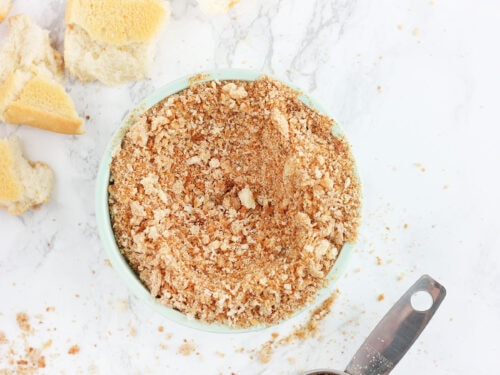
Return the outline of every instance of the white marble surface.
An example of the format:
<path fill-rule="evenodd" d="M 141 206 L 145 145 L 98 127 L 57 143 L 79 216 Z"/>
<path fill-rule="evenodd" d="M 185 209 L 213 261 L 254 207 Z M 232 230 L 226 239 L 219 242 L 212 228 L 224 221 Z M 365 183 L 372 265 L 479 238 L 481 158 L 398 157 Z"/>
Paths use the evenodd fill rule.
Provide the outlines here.
<path fill-rule="evenodd" d="M 81 116 L 91 116 L 86 122 L 87 134 L 77 137 L 54 134 L 31 128 L 0 124 L 0 136 L 15 134 L 23 140 L 28 158 L 47 161 L 57 173 L 51 203 L 17 218 L 0 211 L 0 329 L 9 341 L 0 345 L 0 369 L 15 369 L 8 359 L 22 360 L 26 347 L 39 348 L 50 339 L 52 345 L 42 350 L 47 364 L 42 374 L 295 374 L 312 367 L 344 367 L 366 335 L 403 291 L 423 273 L 431 274 L 448 288 L 448 296 L 432 322 L 393 373 L 398 374 L 498 374 L 498 334 L 500 330 L 500 304 L 499 163 L 500 9 L 499 1 L 405 0 L 379 1 L 357 0 L 243 0 L 227 16 L 204 17 L 193 0 L 172 0 L 173 15 L 163 34 L 150 80 L 113 88 L 67 80 L 67 87 Z M 363 223 L 357 250 L 337 288 L 342 292 L 331 312 L 321 323 L 321 336 L 277 347 L 269 363 L 263 365 L 252 353 L 275 332 L 285 335 L 307 318 L 302 316 L 281 326 L 253 334 L 215 335 L 191 330 L 165 320 L 135 299 L 108 264 L 97 234 L 94 211 L 94 184 L 99 160 L 110 136 L 130 107 L 170 80 L 206 69 L 229 66 L 256 69 L 287 79 L 312 94 L 342 123 L 353 146 L 364 185 Z M 62 48 L 64 1 L 15 0 L 11 14 L 25 12 L 51 31 L 58 47 Z M 17 312 L 28 313 L 33 332 L 23 334 L 15 321 Z M 187 357 L 177 352 L 185 339 L 197 348 Z M 67 350 L 76 343 L 81 351 L 71 356 Z M 0 24 L 0 38 L 6 36 L 6 23 Z M 376 301 L 382 292 L 386 299 Z"/>

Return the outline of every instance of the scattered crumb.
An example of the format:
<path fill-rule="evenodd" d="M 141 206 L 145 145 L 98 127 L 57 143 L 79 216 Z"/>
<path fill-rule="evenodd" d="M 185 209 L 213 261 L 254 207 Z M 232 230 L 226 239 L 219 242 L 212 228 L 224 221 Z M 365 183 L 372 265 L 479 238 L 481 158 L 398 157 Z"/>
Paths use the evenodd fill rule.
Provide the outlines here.
<path fill-rule="evenodd" d="M 192 354 L 196 348 L 193 342 L 192 341 L 188 342 L 185 338 L 183 344 L 180 345 L 178 349 L 178 353 L 184 356 L 188 356 Z"/>
<path fill-rule="evenodd" d="M 385 297 L 384 294 L 379 294 L 377 298 L 378 301 L 383 301 Z"/>
<path fill-rule="evenodd" d="M 400 273 L 397 277 L 397 281 L 399 281 L 404 280 L 402 279 L 406 276 L 405 275 L 404 273 Z"/>
<path fill-rule="evenodd" d="M 444 185 L 443 188 L 444 189 L 446 190 L 450 187 L 448 185 Z"/>
<path fill-rule="evenodd" d="M 276 339 L 279 335 L 279 333 L 275 332 L 271 334 L 272 338 Z"/>
<path fill-rule="evenodd" d="M 288 360 L 290 364 L 295 364 L 296 362 L 296 358 L 292 357 L 288 357 L 287 360 Z"/>
<path fill-rule="evenodd" d="M 0 345 L 3 344 L 9 343 L 8 342 L 8 341 L 4 332 L 0 331 Z"/>
<path fill-rule="evenodd" d="M 76 298 L 80 298 L 80 295 L 79 294 L 75 294 L 74 297 Z"/>
<path fill-rule="evenodd" d="M 27 314 L 23 312 L 21 312 L 16 315 L 16 320 L 18 325 L 20 329 L 27 332 L 30 331 L 31 327 L 29 323 L 29 318 Z"/>
<path fill-rule="evenodd" d="M 259 361 L 264 364 L 269 363 L 270 360 L 274 351 L 273 346 L 274 342 L 275 341 L 271 340 L 262 345 L 262 347 L 258 350 L 256 354 Z"/>
<path fill-rule="evenodd" d="M 425 172 L 426 170 L 426 168 L 420 163 L 414 163 L 415 166 L 419 168 L 420 168 L 421 172 Z"/>
<path fill-rule="evenodd" d="M 402 30 L 403 29 L 403 25 L 402 24 L 398 24 L 397 27 L 398 30 Z"/>
<path fill-rule="evenodd" d="M 52 340 L 50 339 L 44 343 L 42 347 L 43 350 L 47 349 L 52 346 Z"/>
<path fill-rule="evenodd" d="M 129 304 L 127 300 L 124 299 L 120 299 L 116 301 L 114 305 L 115 308 L 118 312 L 122 313 L 128 310 L 129 308 Z"/>
<path fill-rule="evenodd" d="M 172 338 L 172 333 L 166 333 L 165 335 L 165 339 L 168 340 Z"/>
<path fill-rule="evenodd" d="M 418 28 L 414 28 L 412 32 L 412 35 L 416 37 L 416 36 L 420 35 L 420 29 Z"/>
<path fill-rule="evenodd" d="M 361 272 L 361 267 L 360 269 L 359 267 L 355 269 L 354 272 L 358 273 Z"/>
<path fill-rule="evenodd" d="M 382 92 L 382 88 L 381 85 L 377 85 L 377 90 L 380 94 Z"/>
<path fill-rule="evenodd" d="M 55 307 L 53 306 L 47 306 L 45 310 L 47 312 L 53 312 L 55 311 Z"/>
<path fill-rule="evenodd" d="M 168 346 L 166 344 L 160 343 L 159 347 L 161 348 L 159 349 L 166 350 L 167 350 Z"/>
<path fill-rule="evenodd" d="M 376 264 L 378 265 L 382 265 L 382 260 L 378 255 L 376 258 Z"/>
<path fill-rule="evenodd" d="M 160 325 L 159 327 L 158 325 L 158 332 L 163 332 L 164 331 L 164 327 Z"/>
<path fill-rule="evenodd" d="M 87 114 L 85 117 L 86 120 L 89 120 L 90 118 L 89 114 L 88 116 Z"/>
<path fill-rule="evenodd" d="M 265 363 L 269 362 L 275 349 L 279 345 L 287 345 L 296 340 L 304 340 L 310 337 L 315 337 L 319 331 L 319 324 L 328 314 L 331 310 L 332 305 L 340 293 L 338 289 L 317 308 L 311 312 L 309 320 L 305 324 L 295 328 L 293 332 L 287 336 L 278 340 L 276 340 L 279 335 L 277 336 L 272 335 L 272 338 L 266 342 L 257 350 L 256 355 L 260 362 Z"/>
<path fill-rule="evenodd" d="M 75 344 L 76 345 L 71 346 L 68 350 L 68 354 L 73 355 L 78 354 L 80 352 L 80 348 L 79 346 Z"/>
<path fill-rule="evenodd" d="M 219 351 L 215 352 L 215 355 L 221 358 L 224 358 L 225 357 L 225 353 L 221 352 L 217 352 Z"/>
<path fill-rule="evenodd" d="M 406 222 L 403 226 L 404 229 L 408 229 L 408 225 Z"/>
<path fill-rule="evenodd" d="M 112 268 L 112 264 L 110 260 L 107 258 L 105 258 L 104 261 L 105 265 L 111 268 Z"/>
<path fill-rule="evenodd" d="M 129 336 L 131 337 L 135 337 L 137 335 L 137 331 L 135 327 L 131 325 L 131 323 L 129 320 L 128 324 L 129 330 Z"/>

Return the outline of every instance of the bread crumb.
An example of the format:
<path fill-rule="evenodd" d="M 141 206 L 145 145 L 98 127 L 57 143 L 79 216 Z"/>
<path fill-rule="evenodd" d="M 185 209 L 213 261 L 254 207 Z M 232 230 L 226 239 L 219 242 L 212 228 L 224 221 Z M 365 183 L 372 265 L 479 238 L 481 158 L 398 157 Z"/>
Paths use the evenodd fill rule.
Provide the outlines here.
<path fill-rule="evenodd" d="M 377 298 L 377 299 L 379 302 L 384 300 L 385 297 L 384 294 L 379 294 Z"/>
<path fill-rule="evenodd" d="M 47 312 L 53 312 L 55 311 L 55 307 L 53 306 L 47 306 L 45 310 Z"/>
<path fill-rule="evenodd" d="M 2 331 L 0 331 L 0 345 L 8 343 L 8 341 L 4 332 Z"/>
<path fill-rule="evenodd" d="M 376 258 L 376 264 L 378 265 L 382 265 L 382 260 L 378 255 Z"/>
<path fill-rule="evenodd" d="M 177 352 L 182 355 L 184 356 L 188 356 L 192 354 L 195 351 L 196 347 L 191 340 L 188 342 L 185 338 L 183 344 L 180 345 Z"/>
<path fill-rule="evenodd" d="M 406 222 L 403 226 L 404 229 L 408 229 L 408 225 Z"/>
<path fill-rule="evenodd" d="M 164 327 L 160 325 L 159 327 L 158 325 L 158 332 L 163 332 L 164 331 Z"/>
<path fill-rule="evenodd" d="M 420 35 L 420 29 L 418 28 L 414 28 L 412 32 L 412 35 L 415 36 L 415 37 Z"/>
<path fill-rule="evenodd" d="M 129 310 L 129 304 L 128 300 L 122 299 L 120 299 L 116 301 L 114 305 L 116 311 L 120 312 L 118 313 L 123 313 Z"/>
<path fill-rule="evenodd" d="M 356 238 L 359 224 L 360 190 L 349 145 L 345 139 L 332 134 L 333 120 L 304 105 L 296 91 L 275 80 L 264 77 L 256 81 L 212 81 L 194 84 L 189 88 L 168 97 L 138 117 L 125 135 L 112 160 L 109 193 L 110 214 L 117 244 L 131 267 L 158 302 L 183 313 L 190 318 L 244 328 L 261 324 L 276 324 L 312 301 L 317 290 L 323 287 L 342 247 Z"/>
<path fill-rule="evenodd" d="M 259 361 L 264 364 L 269 363 L 271 359 L 274 352 L 273 347 L 269 344 L 264 344 L 256 354 Z"/>
<path fill-rule="evenodd" d="M 22 312 L 18 313 L 17 312 L 16 319 L 17 323 L 20 329 L 26 332 L 30 331 L 31 329 L 31 327 L 29 323 L 29 317 L 26 313 Z"/>
<path fill-rule="evenodd" d="M 111 261 L 107 258 L 105 258 L 104 261 L 105 265 L 111 268 L 113 268 L 112 265 Z"/>
<path fill-rule="evenodd" d="M 319 324 L 329 313 L 334 302 L 340 293 L 341 292 L 337 289 L 332 295 L 322 302 L 322 304 L 311 312 L 309 319 L 305 324 L 295 328 L 292 333 L 278 340 L 277 339 L 279 335 L 272 334 L 270 339 L 262 345 L 256 353 L 258 359 L 263 363 L 268 363 L 270 360 L 277 346 L 282 345 L 287 345 L 296 340 L 304 340 L 310 337 L 313 337 L 317 335 L 319 331 Z"/>
<path fill-rule="evenodd" d="M 216 353 L 215 351 L 215 355 L 221 358 L 224 358 L 225 357 L 225 353 L 217 351 Z"/>
<path fill-rule="evenodd" d="M 80 348 L 79 346 L 75 344 L 76 345 L 71 346 L 68 350 L 68 354 L 73 355 L 78 354 L 80 352 Z"/>
<path fill-rule="evenodd" d="M 382 88 L 381 85 L 377 85 L 377 89 L 378 93 L 381 93 L 382 92 Z"/>
<path fill-rule="evenodd" d="M 402 30 L 403 29 L 403 25 L 402 24 L 398 24 L 397 27 L 398 30 Z"/>

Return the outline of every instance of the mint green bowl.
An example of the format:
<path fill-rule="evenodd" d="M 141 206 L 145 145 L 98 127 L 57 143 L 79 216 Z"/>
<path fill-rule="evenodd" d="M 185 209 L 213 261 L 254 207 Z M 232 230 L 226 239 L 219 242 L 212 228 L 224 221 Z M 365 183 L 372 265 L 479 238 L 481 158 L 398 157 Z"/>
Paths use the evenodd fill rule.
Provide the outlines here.
<path fill-rule="evenodd" d="M 129 288 L 139 299 L 166 318 L 182 325 L 200 330 L 218 333 L 237 333 L 258 331 L 269 327 L 264 325 L 255 326 L 248 328 L 234 328 L 219 324 L 209 324 L 194 319 L 190 319 L 180 312 L 160 304 L 154 299 L 135 273 L 130 267 L 117 246 L 111 224 L 108 203 L 108 188 L 110 172 L 110 166 L 113 151 L 119 146 L 126 131 L 133 123 L 136 117 L 167 97 L 189 87 L 194 82 L 202 82 L 214 80 L 235 80 L 252 81 L 260 78 L 263 74 L 255 71 L 236 69 L 219 69 L 176 80 L 164 86 L 147 98 L 131 111 L 114 134 L 105 151 L 99 167 L 96 184 L 96 217 L 99 233 L 105 249 L 114 269 L 118 272 L 125 283 Z M 311 311 L 319 305 L 335 291 L 334 281 L 340 277 L 353 250 L 353 244 L 348 243 L 344 245 L 336 262 L 328 276 L 328 286 L 318 291 L 315 300 L 305 308 L 293 314 L 292 317 L 307 311 Z M 314 100 L 304 94 L 298 97 L 308 106 L 322 113 L 329 115 L 327 111 Z M 343 131 L 336 123 L 332 132 L 337 135 L 342 135 Z M 297 88 L 287 83 L 287 85 L 300 92 Z"/>

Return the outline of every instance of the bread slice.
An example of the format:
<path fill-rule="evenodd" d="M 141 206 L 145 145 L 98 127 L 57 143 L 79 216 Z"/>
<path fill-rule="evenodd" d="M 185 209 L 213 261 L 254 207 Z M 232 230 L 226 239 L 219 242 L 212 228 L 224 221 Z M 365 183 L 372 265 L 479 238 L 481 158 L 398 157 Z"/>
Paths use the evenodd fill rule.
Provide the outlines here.
<path fill-rule="evenodd" d="M 70 74 L 84 82 L 97 80 L 109 85 L 119 84 L 128 81 L 144 79 L 151 65 L 155 50 L 155 42 L 162 26 L 170 14 L 168 3 L 158 0 L 68 0 L 65 19 L 66 23 L 64 57 L 66 67 Z"/>
<path fill-rule="evenodd" d="M 20 141 L 14 137 L 6 139 L 0 139 L 0 207 L 7 209 L 10 214 L 17 215 L 21 214 L 31 208 L 35 208 L 49 201 L 54 177 L 51 169 L 47 164 L 40 162 L 32 162 L 25 159 L 22 155 L 22 151 Z"/>
<path fill-rule="evenodd" d="M 198 0 L 198 4 L 203 12 L 209 15 L 223 14 L 226 13 L 234 6 L 240 1 L 238 0 Z"/>
<path fill-rule="evenodd" d="M 0 113 L 0 120 L 14 124 L 25 124 L 56 132 L 68 134 L 83 134 L 82 121 L 78 116 L 72 101 L 63 88 L 64 75 L 62 55 L 51 47 L 48 31 L 42 29 L 33 23 L 27 15 L 17 15 L 9 19 L 10 30 L 7 38 L 0 51 Z"/>
<path fill-rule="evenodd" d="M 11 5 L 11 1 L 9 0 L 0 0 L 0 22 L 4 20 L 6 17 L 10 9 Z"/>

